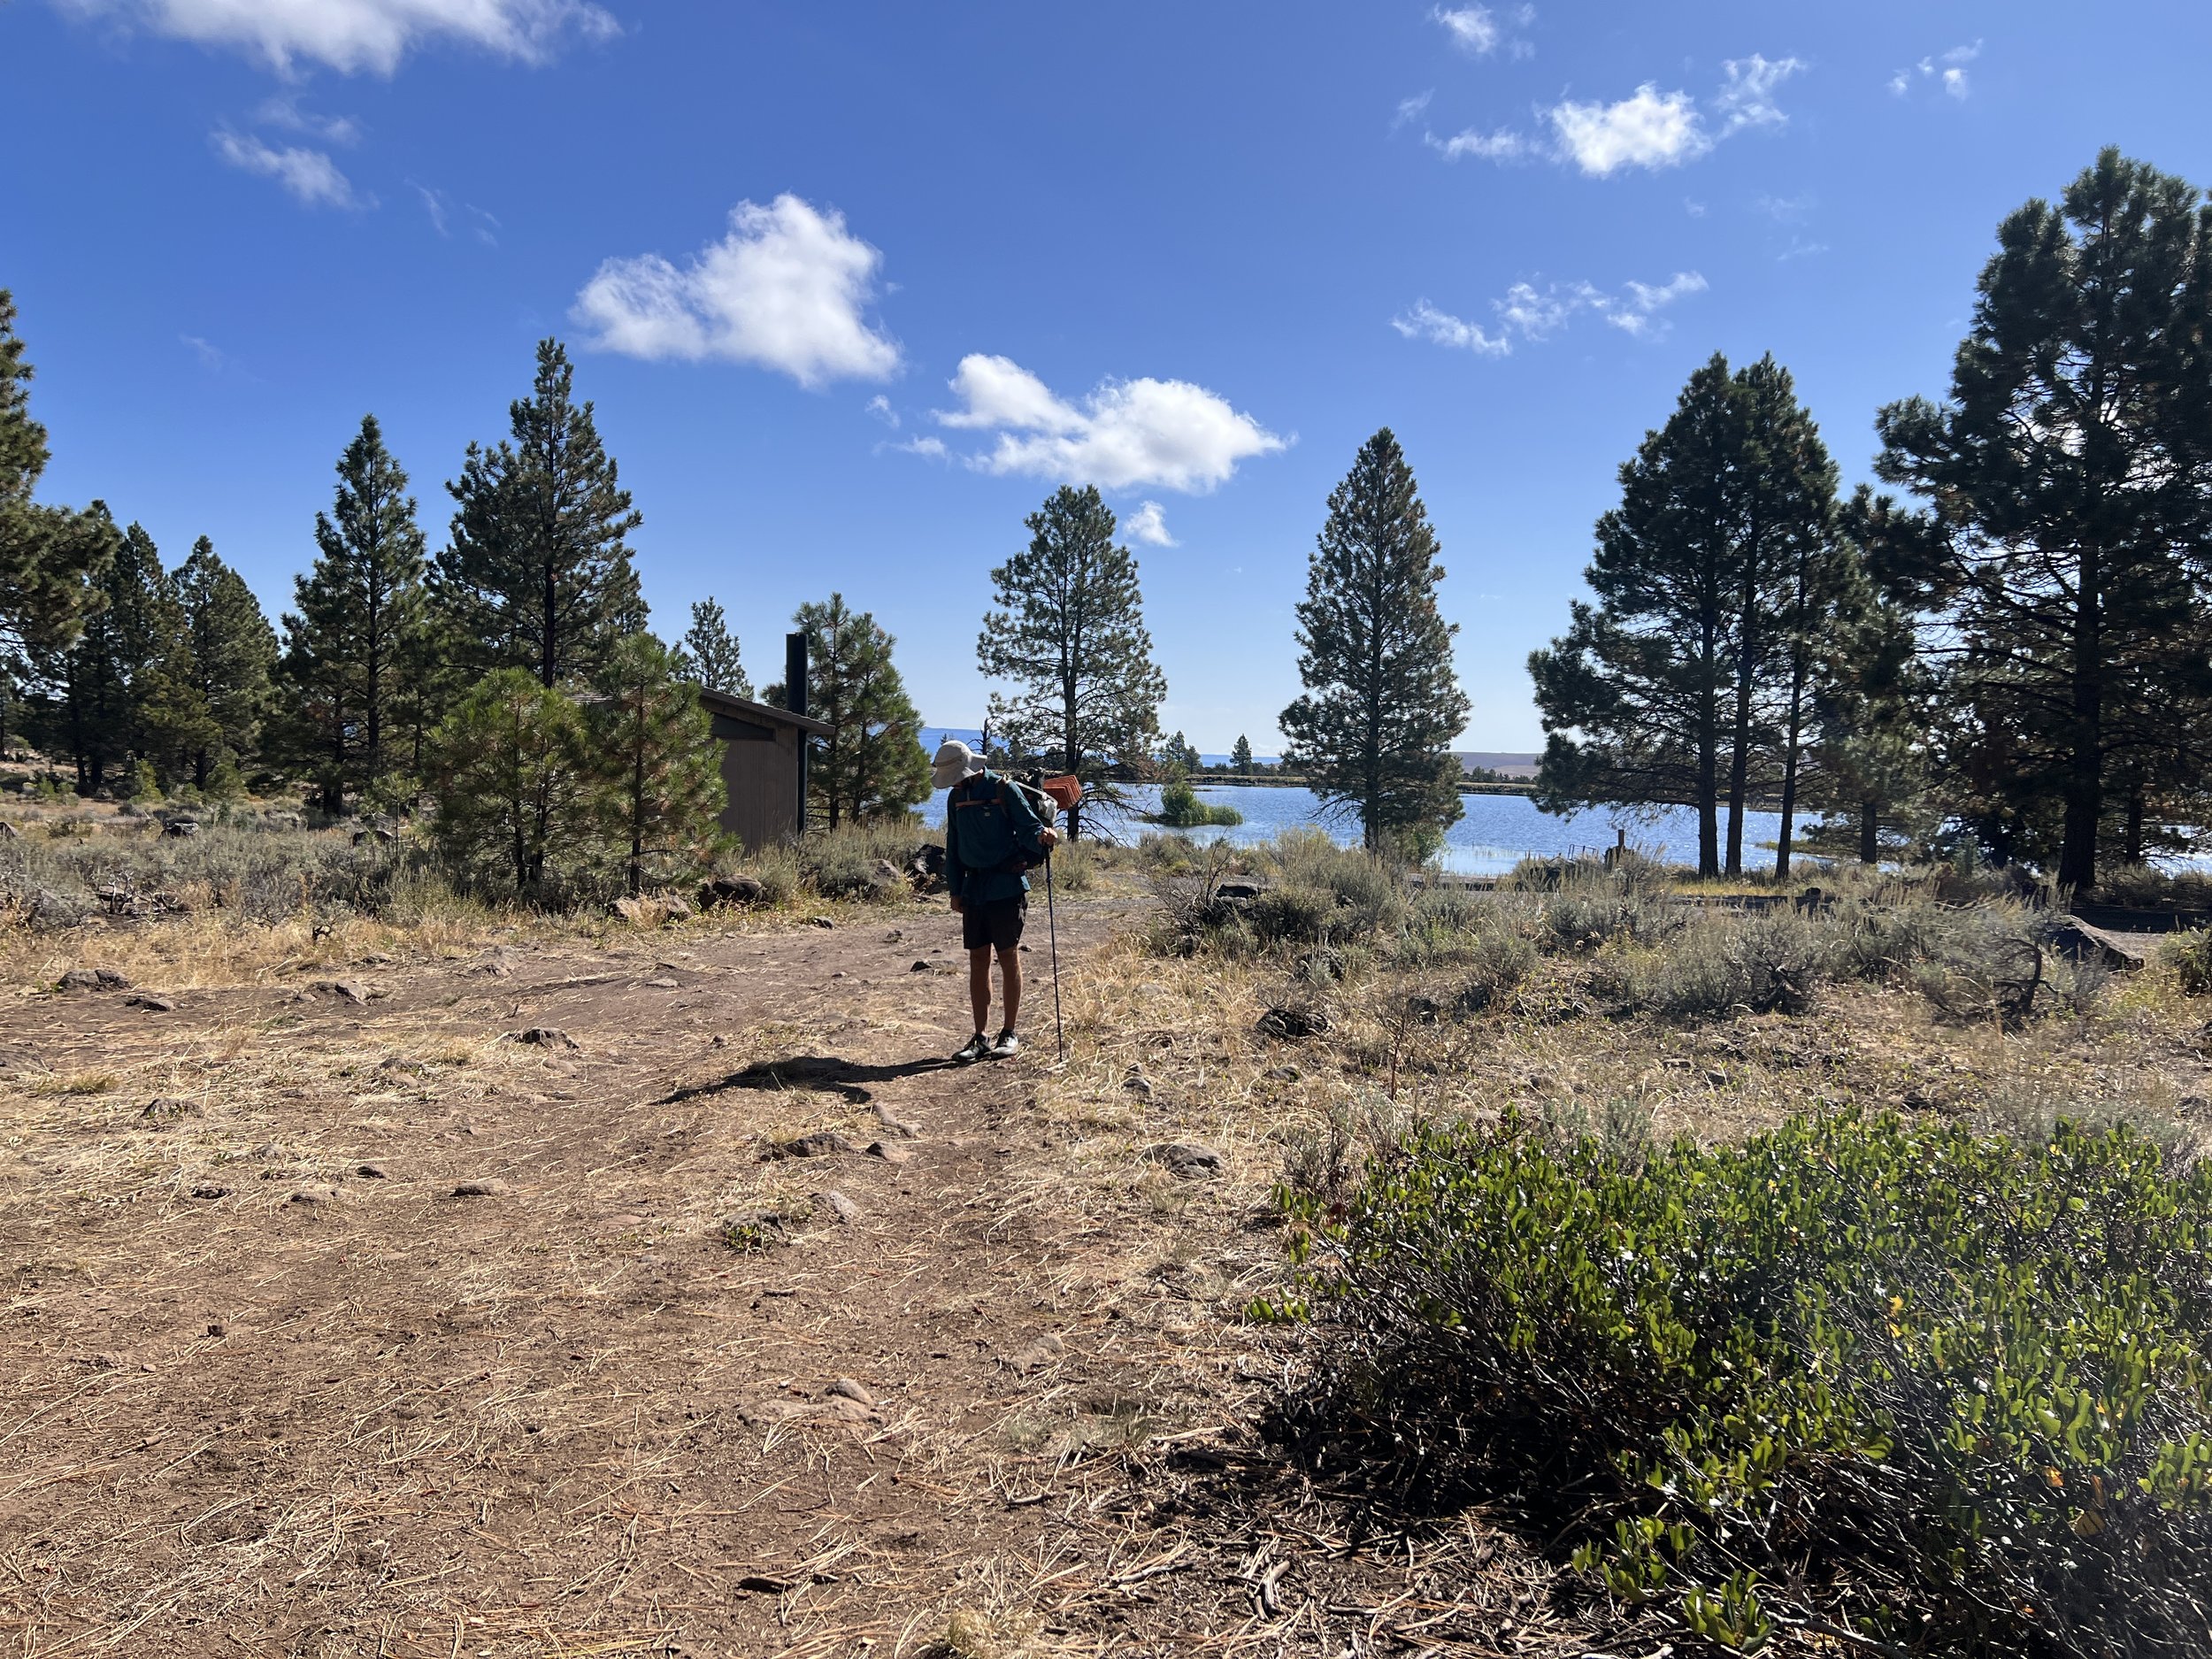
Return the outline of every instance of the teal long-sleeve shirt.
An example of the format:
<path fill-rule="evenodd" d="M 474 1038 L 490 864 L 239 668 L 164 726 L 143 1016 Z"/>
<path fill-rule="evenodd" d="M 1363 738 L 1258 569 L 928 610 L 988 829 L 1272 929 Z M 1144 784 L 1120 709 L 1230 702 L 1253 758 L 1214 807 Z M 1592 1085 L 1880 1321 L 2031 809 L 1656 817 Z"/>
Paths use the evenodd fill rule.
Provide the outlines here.
<path fill-rule="evenodd" d="M 945 874 L 949 892 L 955 897 L 979 903 L 1018 897 L 1028 889 L 1027 877 L 998 868 L 1018 852 L 1031 860 L 1041 862 L 1047 850 L 1041 838 L 1044 825 L 1022 792 L 987 771 L 964 779 L 948 793 Z"/>

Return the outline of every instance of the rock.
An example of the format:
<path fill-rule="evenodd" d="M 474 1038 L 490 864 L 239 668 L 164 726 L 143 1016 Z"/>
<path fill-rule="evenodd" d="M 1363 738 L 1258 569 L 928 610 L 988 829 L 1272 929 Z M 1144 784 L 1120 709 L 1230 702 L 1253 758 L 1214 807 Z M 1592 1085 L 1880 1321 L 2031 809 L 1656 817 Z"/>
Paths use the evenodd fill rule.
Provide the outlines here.
<path fill-rule="evenodd" d="M 365 984 L 357 980 L 315 980 L 308 988 L 310 995 L 328 995 L 353 1005 L 365 1005 L 372 994 Z"/>
<path fill-rule="evenodd" d="M 177 838 L 192 838 L 199 833 L 200 826 L 196 819 L 187 817 L 176 817 L 164 822 L 162 833 L 165 837 Z"/>
<path fill-rule="evenodd" d="M 494 950 L 467 971 L 472 973 L 489 977 L 509 977 L 514 969 L 503 948 Z"/>
<path fill-rule="evenodd" d="M 510 1184 L 503 1179 L 495 1178 L 462 1181 L 452 1189 L 451 1196 L 457 1198 L 486 1197 L 505 1195 L 511 1191 Z"/>
<path fill-rule="evenodd" d="M 1132 1065 L 1125 1078 L 1123 1085 L 1124 1089 L 1148 1102 L 1154 1100 L 1156 1092 L 1153 1084 L 1143 1074 L 1140 1067 Z"/>
<path fill-rule="evenodd" d="M 908 1149 L 895 1142 L 878 1141 L 867 1146 L 866 1154 L 895 1165 L 902 1164 L 908 1161 L 911 1155 Z"/>
<path fill-rule="evenodd" d="M 207 1335 L 211 1338 L 220 1338 L 227 1334 L 227 1328 L 226 1325 L 219 1321 L 210 1323 L 207 1327 Z"/>
<path fill-rule="evenodd" d="M 920 1125 L 896 1117 L 886 1107 L 879 1102 L 872 1108 L 880 1125 L 893 1135 L 903 1139 L 919 1139 L 921 1133 Z"/>
<path fill-rule="evenodd" d="M 541 1026 L 528 1028 L 512 1034 L 514 1041 L 528 1045 L 549 1048 L 575 1049 L 579 1046 L 564 1029 Z"/>
<path fill-rule="evenodd" d="M 824 1130 L 815 1132 L 782 1142 L 772 1142 L 763 1155 L 764 1160 L 770 1161 L 790 1157 L 809 1157 L 850 1154 L 857 1150 L 850 1140 L 833 1131 Z"/>
<path fill-rule="evenodd" d="M 724 907 L 749 908 L 762 902 L 765 897 L 765 887 L 757 879 L 745 874 L 711 878 L 702 883 L 696 892 L 697 907 L 703 910 Z"/>
<path fill-rule="evenodd" d="M 227 1187 L 211 1183 L 200 1183 L 191 1189 L 190 1196 L 196 1200 L 207 1201 L 219 1200 L 229 1195 L 231 1189 Z"/>
<path fill-rule="evenodd" d="M 1427 995 L 1417 994 L 1409 997 L 1405 1004 L 1407 1015 L 1411 1024 L 1432 1025 L 1437 1023 L 1441 1012 L 1441 1004 L 1435 999 Z"/>
<path fill-rule="evenodd" d="M 931 971 L 932 964 L 926 960 L 918 959 L 911 964 L 910 972 L 926 972 Z"/>
<path fill-rule="evenodd" d="M 1025 1374 L 1044 1369 L 1057 1362 L 1064 1354 L 1064 1344 L 1057 1335 L 1045 1334 L 1026 1347 L 1011 1355 L 1001 1356 L 1002 1363 L 1018 1372 Z"/>
<path fill-rule="evenodd" d="M 872 1407 L 877 1403 L 871 1392 L 863 1385 L 855 1379 L 841 1377 L 830 1383 L 826 1391 L 828 1395 L 844 1398 L 864 1407 Z"/>
<path fill-rule="evenodd" d="M 388 1179 L 389 1173 L 385 1167 L 380 1164 L 372 1162 L 360 1164 L 356 1171 L 357 1175 L 363 1179 L 380 1180 Z"/>
<path fill-rule="evenodd" d="M 1268 1007 L 1256 1024 L 1256 1028 L 1261 1035 L 1285 1041 L 1300 1041 L 1325 1033 L 1330 1029 L 1331 1022 L 1325 1010 L 1315 1006 L 1301 1004 L 1283 1004 Z"/>
<path fill-rule="evenodd" d="M 646 986 L 652 988 L 671 989 L 680 988 L 680 981 L 670 976 L 658 976 L 644 980 Z"/>
<path fill-rule="evenodd" d="M 879 887 L 886 888 L 896 886 L 905 879 L 904 874 L 897 864 L 887 859 L 878 859 L 872 867 L 872 872 Z"/>
<path fill-rule="evenodd" d="M 119 991 L 130 988 L 131 981 L 119 972 L 107 968 L 71 969 L 61 975 L 56 988 L 65 993 Z"/>
<path fill-rule="evenodd" d="M 823 1402 L 823 1409 L 826 1415 L 838 1420 L 857 1423 L 870 1421 L 875 1415 L 867 1406 L 849 1398 L 833 1394 Z"/>
<path fill-rule="evenodd" d="M 336 1187 L 324 1188 L 305 1188 L 294 1191 L 288 1196 L 289 1202 L 304 1206 L 313 1206 L 337 1202 L 341 1195 Z"/>
<path fill-rule="evenodd" d="M 886 934 L 884 943 L 895 944 L 901 942 L 903 937 L 902 930 L 898 928 L 893 928 Z"/>
<path fill-rule="evenodd" d="M 141 1118 L 159 1124 L 189 1117 L 202 1116 L 201 1108 L 196 1103 L 173 1097 L 157 1097 L 150 1102 L 141 1112 Z"/>
<path fill-rule="evenodd" d="M 1147 1160 L 1159 1164 L 1179 1177 L 1191 1178 L 1218 1173 L 1222 1166 L 1222 1156 L 1213 1149 L 1190 1143 L 1163 1143 L 1146 1148 L 1141 1155 Z"/>
<path fill-rule="evenodd" d="M 398 839 L 393 831 L 381 827 L 369 827 L 356 831 L 352 837 L 352 845 L 358 846 L 371 843 L 390 844 Z"/>
<path fill-rule="evenodd" d="M 660 901 L 666 917 L 671 922 L 689 919 L 695 913 L 693 906 L 684 899 L 672 895 L 663 895 Z"/>
<path fill-rule="evenodd" d="M 136 993 L 124 999 L 126 1005 L 156 1012 L 170 1012 L 175 1010 L 177 1004 L 168 998 L 150 993 Z"/>
<path fill-rule="evenodd" d="M 2131 971 L 2144 967 L 2161 941 L 2158 936 L 2120 933 L 2097 927 L 2070 916 L 2059 919 L 2050 932 L 2049 941 L 2054 949 L 2075 962 L 2092 961 L 2116 971 Z"/>
<path fill-rule="evenodd" d="M 1214 888 L 1215 900 L 1235 903 L 1248 903 L 1260 896 L 1265 889 L 1265 884 L 1254 878 L 1232 878 L 1220 881 Z"/>
<path fill-rule="evenodd" d="M 429 1075 L 433 1069 L 427 1062 L 393 1056 L 380 1061 L 376 1069 L 380 1071 L 395 1071 L 418 1076 Z"/>
<path fill-rule="evenodd" d="M 614 913 L 640 926 L 660 926 L 671 918 L 663 900 L 654 896 L 626 896 L 615 900 L 611 907 Z"/>
<path fill-rule="evenodd" d="M 1275 1081 L 1294 1083 L 1302 1080 L 1302 1073 L 1297 1066 L 1287 1064 L 1279 1064 L 1267 1069 L 1263 1074 L 1265 1079 Z"/>
<path fill-rule="evenodd" d="M 858 1205 L 841 1192 L 828 1189 L 819 1195 L 821 1203 L 842 1224 L 851 1225 L 858 1221 L 864 1213 Z"/>
<path fill-rule="evenodd" d="M 1716 1069 L 1705 1071 L 1703 1075 L 1705 1082 L 1713 1088 L 1725 1087 L 1730 1080 L 1724 1071 Z"/>
<path fill-rule="evenodd" d="M 826 917 L 817 916 L 808 918 L 809 925 L 822 929 L 833 929 L 836 926 L 833 919 Z"/>

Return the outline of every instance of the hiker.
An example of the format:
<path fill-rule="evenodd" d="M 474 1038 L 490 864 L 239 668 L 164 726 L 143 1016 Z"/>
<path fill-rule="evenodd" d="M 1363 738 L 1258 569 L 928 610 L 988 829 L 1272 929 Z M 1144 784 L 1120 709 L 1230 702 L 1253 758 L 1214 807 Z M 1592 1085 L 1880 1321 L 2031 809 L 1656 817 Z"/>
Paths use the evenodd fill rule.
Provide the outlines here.
<path fill-rule="evenodd" d="M 951 910 L 962 918 L 964 944 L 968 952 L 973 1036 L 953 1057 L 961 1063 L 1011 1056 L 1018 1050 L 1018 1025 L 1022 987 L 1018 948 L 1025 918 L 1028 869 L 1043 861 L 1059 836 L 1045 824 L 1023 789 L 990 771 L 965 743 L 954 739 L 942 744 L 933 758 L 933 783 L 948 789 L 945 875 Z M 995 950 L 1000 964 L 1004 1019 L 995 1041 L 986 1036 L 990 1008 L 990 961 Z"/>

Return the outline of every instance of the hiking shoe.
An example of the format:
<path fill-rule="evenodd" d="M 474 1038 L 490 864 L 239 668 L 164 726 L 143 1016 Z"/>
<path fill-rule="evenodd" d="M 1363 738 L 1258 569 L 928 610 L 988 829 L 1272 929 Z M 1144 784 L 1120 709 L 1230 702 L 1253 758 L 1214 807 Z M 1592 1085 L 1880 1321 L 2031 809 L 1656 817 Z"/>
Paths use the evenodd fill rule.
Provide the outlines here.
<path fill-rule="evenodd" d="M 951 1057 L 955 1064 L 964 1064 L 991 1057 L 994 1050 L 989 1040 L 979 1031 Z"/>
<path fill-rule="evenodd" d="M 1002 1031 L 990 1047 L 990 1052 L 993 1057 L 1002 1058 L 1013 1056 L 1018 1050 L 1019 1045 L 1018 1036 L 1010 1029 Z"/>

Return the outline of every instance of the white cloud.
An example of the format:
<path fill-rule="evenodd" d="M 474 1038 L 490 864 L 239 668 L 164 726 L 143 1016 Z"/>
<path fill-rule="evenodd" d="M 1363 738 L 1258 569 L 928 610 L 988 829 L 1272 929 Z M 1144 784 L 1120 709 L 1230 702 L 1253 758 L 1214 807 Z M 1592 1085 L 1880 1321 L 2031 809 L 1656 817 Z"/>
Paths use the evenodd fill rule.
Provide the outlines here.
<path fill-rule="evenodd" d="M 1174 547 L 1179 544 L 1165 526 L 1163 505 L 1156 502 L 1147 500 L 1142 502 L 1137 511 L 1121 519 L 1119 527 L 1131 540 L 1158 547 Z"/>
<path fill-rule="evenodd" d="M 766 207 L 745 201 L 732 211 L 730 233 L 680 269 L 657 254 L 607 259 L 580 293 L 570 316 L 595 331 L 594 346 L 646 359 L 721 360 L 750 364 L 784 373 L 809 388 L 839 379 L 886 380 L 902 366 L 899 346 L 864 319 L 863 310 L 873 299 L 881 252 L 848 231 L 842 216 L 785 193 Z"/>
<path fill-rule="evenodd" d="M 1430 17 L 1444 29 L 1455 45 L 1473 56 L 1488 56 L 1503 45 L 1514 58 L 1532 56 L 1532 48 L 1527 42 L 1512 37 L 1510 28 L 1529 26 L 1535 15 L 1533 5 L 1523 4 L 1500 12 L 1476 3 L 1448 7 L 1439 5 L 1433 8 Z"/>
<path fill-rule="evenodd" d="M 420 198 L 434 229 L 442 237 L 449 235 L 449 211 L 447 200 L 442 191 L 410 181 Z"/>
<path fill-rule="evenodd" d="M 193 352 L 204 368 L 212 371 L 219 371 L 227 362 L 227 354 L 203 337 L 188 334 L 180 334 L 180 342 Z"/>
<path fill-rule="evenodd" d="M 1685 92 L 1659 93 L 1655 83 L 1645 82 L 1629 97 L 1612 104 L 1563 102 L 1547 112 L 1563 157 L 1591 176 L 1607 176 L 1624 167 L 1663 168 L 1703 156 L 1713 146 L 1690 96 Z"/>
<path fill-rule="evenodd" d="M 1425 134 L 1425 142 L 1451 160 L 1470 155 L 1484 159 L 1505 161 L 1519 159 L 1530 152 L 1530 143 L 1521 134 L 1502 127 L 1486 135 L 1471 128 L 1441 141 L 1432 134 Z"/>
<path fill-rule="evenodd" d="M 1806 66 L 1795 57 L 1771 61 L 1756 54 L 1724 62 L 1724 82 L 1709 104 L 1715 127 L 1686 90 L 1660 91 L 1655 82 L 1645 81 L 1629 96 L 1614 102 L 1564 100 L 1539 112 L 1550 132 L 1541 140 L 1503 127 L 1486 134 L 1471 127 L 1445 140 L 1425 133 L 1424 142 L 1451 160 L 1466 156 L 1506 162 L 1540 155 L 1577 167 L 1586 175 L 1605 177 L 1626 168 L 1662 169 L 1701 158 L 1724 139 L 1752 127 L 1773 128 L 1786 125 L 1787 118 L 1774 100 L 1776 88 Z"/>
<path fill-rule="evenodd" d="M 1499 356 L 1510 355 L 1513 342 L 1502 334 L 1492 335 L 1481 326 L 1440 310 L 1425 298 L 1417 301 L 1410 311 L 1392 319 L 1392 326 L 1406 338 L 1424 337 L 1440 345 L 1472 350 L 1480 355 Z"/>
<path fill-rule="evenodd" d="M 319 116 L 301 108 L 297 94 L 288 93 L 266 98 L 256 111 L 255 119 L 259 124 L 307 135 L 326 143 L 349 147 L 358 142 L 362 129 L 352 118 Z"/>
<path fill-rule="evenodd" d="M 128 23 L 171 37 L 244 51 L 283 75 L 296 74 L 303 63 L 318 64 L 342 73 L 392 73 L 408 51 L 434 41 L 469 45 L 525 62 L 543 62 L 570 36 L 599 41 L 620 32 L 613 16 L 588 0 L 60 0 L 65 7 L 91 15 L 120 17 Z"/>
<path fill-rule="evenodd" d="M 1575 104 L 1572 99 L 1547 111 L 1563 158 L 1599 179 L 1623 168 L 1670 168 L 1699 158 L 1713 146 L 1688 93 L 1663 93 L 1651 82 L 1647 82 L 1616 104 Z"/>
<path fill-rule="evenodd" d="M 1494 330 L 1442 311 L 1423 298 L 1408 312 L 1392 319 L 1392 325 L 1402 335 L 1492 357 L 1509 356 L 1519 343 L 1537 343 L 1552 336 L 1579 314 L 1589 312 L 1637 338 L 1656 338 L 1666 330 L 1659 313 L 1680 298 L 1704 290 L 1709 284 L 1698 272 L 1682 272 L 1659 286 L 1631 281 L 1618 293 L 1609 293 L 1586 282 L 1549 285 L 1540 289 L 1528 282 L 1517 283 L 1490 306 L 1498 319 Z"/>
<path fill-rule="evenodd" d="M 1402 127 L 1418 119 L 1425 114 L 1433 96 L 1433 89 L 1400 100 L 1390 130 L 1394 134 Z"/>
<path fill-rule="evenodd" d="M 902 424 L 901 417 L 892 407 L 887 396 L 879 394 L 870 398 L 864 407 L 865 412 L 882 421 L 894 430 L 899 429 Z"/>
<path fill-rule="evenodd" d="M 1942 53 L 1922 58 L 1916 64 L 1895 72 L 1887 83 L 1892 95 L 1902 97 L 1909 93 L 1917 80 L 1938 85 L 1945 95 L 1960 101 L 1970 95 L 1970 80 L 1963 66 L 1979 58 L 1984 42 L 1978 38 L 1973 43 L 1954 47 Z"/>
<path fill-rule="evenodd" d="M 234 167 L 276 180 L 294 196 L 305 204 L 354 208 L 374 205 L 373 199 L 357 196 L 349 180 L 325 152 L 297 147 L 273 148 L 257 138 L 219 129 L 210 138 L 219 156 Z"/>
<path fill-rule="evenodd" d="M 1497 20 L 1488 9 L 1477 4 L 1448 9 L 1440 6 L 1432 11 L 1432 18 L 1444 28 L 1455 45 L 1476 55 L 1486 55 L 1495 50 L 1503 35 Z"/>
<path fill-rule="evenodd" d="M 1056 396 L 1038 377 L 1003 357 L 976 354 L 964 358 L 950 386 L 963 403 L 957 410 L 933 412 L 939 423 L 953 429 L 995 431 L 995 448 L 967 458 L 970 466 L 996 474 L 1021 473 L 1119 489 L 1154 486 L 1202 494 L 1229 480 L 1241 460 L 1284 449 L 1286 442 L 1211 391 L 1190 382 L 1148 378 L 1105 381 L 1077 404 Z"/>
<path fill-rule="evenodd" d="M 903 442 L 889 445 L 890 449 L 933 459 L 949 460 L 952 453 L 942 440 L 933 435 L 924 434 Z"/>
<path fill-rule="evenodd" d="M 1724 63 L 1724 85 L 1714 100 L 1714 108 L 1724 119 L 1723 137 L 1750 127 L 1780 127 L 1788 119 L 1774 103 L 1773 92 L 1783 82 L 1806 67 L 1802 61 L 1793 57 L 1770 61 L 1755 53 L 1746 58 Z"/>
<path fill-rule="evenodd" d="M 1626 284 L 1624 295 L 1609 300 L 1601 295 L 1593 303 L 1607 322 L 1639 338 L 1654 337 L 1664 332 L 1665 323 L 1655 319 L 1655 314 L 1686 296 L 1705 291 L 1709 284 L 1699 272 L 1677 273 L 1667 283 L 1653 286 L 1632 280 Z"/>

